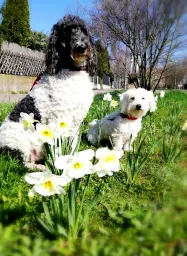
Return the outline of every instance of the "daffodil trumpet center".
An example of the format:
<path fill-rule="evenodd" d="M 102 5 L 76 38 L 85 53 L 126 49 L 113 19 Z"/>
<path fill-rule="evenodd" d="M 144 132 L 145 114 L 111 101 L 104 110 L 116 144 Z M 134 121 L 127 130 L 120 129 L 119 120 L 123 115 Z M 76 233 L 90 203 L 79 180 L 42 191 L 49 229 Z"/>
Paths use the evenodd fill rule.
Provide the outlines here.
<path fill-rule="evenodd" d="M 75 162 L 73 166 L 75 170 L 77 170 L 82 168 L 83 164 L 79 162 L 76 162 L 76 164 Z"/>
<path fill-rule="evenodd" d="M 48 191 L 53 191 L 54 187 L 52 182 L 51 181 L 47 181 L 43 184 L 44 186 L 44 188 L 50 190 Z"/>
<path fill-rule="evenodd" d="M 67 127 L 67 123 L 63 122 L 60 122 L 60 127 L 63 128 Z"/>
<path fill-rule="evenodd" d="M 117 157 L 114 155 L 110 155 L 106 156 L 103 160 L 104 160 L 104 162 L 108 163 L 113 162 L 117 160 Z"/>
<path fill-rule="evenodd" d="M 30 127 L 32 123 L 26 120 L 23 120 L 23 124 L 26 128 Z"/>
<path fill-rule="evenodd" d="M 41 133 L 46 137 L 52 137 L 52 132 L 48 130 L 43 130 Z"/>

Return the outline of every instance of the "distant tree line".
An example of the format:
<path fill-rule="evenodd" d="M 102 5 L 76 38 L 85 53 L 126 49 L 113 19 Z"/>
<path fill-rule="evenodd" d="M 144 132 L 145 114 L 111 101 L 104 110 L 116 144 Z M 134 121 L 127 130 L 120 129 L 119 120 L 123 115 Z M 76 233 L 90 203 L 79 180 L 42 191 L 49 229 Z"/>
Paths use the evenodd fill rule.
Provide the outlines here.
<path fill-rule="evenodd" d="M 48 38 L 47 35 L 41 32 L 33 31 L 30 28 L 30 16 L 28 0 L 6 0 L 0 10 L 0 13 L 2 18 L 0 26 L 0 36 L 1 40 L 7 40 L 5 41 L 16 43 L 20 45 L 20 46 L 24 46 L 34 50 L 42 51 L 46 50 Z"/>
<path fill-rule="evenodd" d="M 110 58 L 107 47 L 102 44 L 100 40 L 97 40 L 95 43 L 95 45 L 97 53 L 97 75 L 100 79 L 100 84 L 102 88 L 103 79 L 104 75 L 107 75 L 110 79 L 110 83 L 112 83 L 114 78 L 113 79 L 113 74 L 111 70 L 110 63 Z"/>
<path fill-rule="evenodd" d="M 40 51 L 45 52 L 46 48 L 47 48 L 48 36 L 42 32 L 34 31 L 30 30 L 30 16 L 28 0 L 6 0 L 0 9 L 0 13 L 2 18 L 0 25 L 0 39 L 20 45 L 31 49 Z M 97 52 L 98 59 L 97 74 L 100 78 L 100 83 L 102 87 L 102 83 L 104 74 L 110 76 L 110 83 L 113 79 L 113 74 L 110 68 L 110 60 L 108 51 L 106 46 L 103 45 L 100 40 L 97 40 L 95 44 Z"/>

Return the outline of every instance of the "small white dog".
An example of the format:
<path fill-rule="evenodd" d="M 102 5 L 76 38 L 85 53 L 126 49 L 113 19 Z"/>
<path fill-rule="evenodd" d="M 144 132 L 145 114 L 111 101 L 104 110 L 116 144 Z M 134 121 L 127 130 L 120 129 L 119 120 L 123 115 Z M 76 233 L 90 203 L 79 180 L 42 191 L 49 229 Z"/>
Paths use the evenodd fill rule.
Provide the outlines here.
<path fill-rule="evenodd" d="M 99 141 L 108 140 L 110 141 L 112 145 L 115 150 L 131 150 L 131 143 L 133 142 L 141 128 L 141 122 L 142 118 L 148 111 L 152 112 L 156 110 L 156 102 L 154 97 L 153 92 L 140 88 L 136 89 L 130 89 L 121 95 L 120 99 L 121 103 L 121 110 L 112 113 L 105 117 L 100 121 L 99 121 L 94 125 L 92 127 L 88 133 L 87 137 L 89 142 L 93 145 L 97 145 Z"/>

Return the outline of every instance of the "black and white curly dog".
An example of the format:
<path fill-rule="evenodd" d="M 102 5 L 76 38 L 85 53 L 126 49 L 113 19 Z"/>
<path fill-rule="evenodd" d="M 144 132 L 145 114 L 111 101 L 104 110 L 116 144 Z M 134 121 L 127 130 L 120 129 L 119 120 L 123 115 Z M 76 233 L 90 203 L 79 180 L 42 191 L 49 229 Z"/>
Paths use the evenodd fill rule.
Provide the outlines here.
<path fill-rule="evenodd" d="M 53 26 L 49 41 L 48 48 L 46 54 L 46 69 L 44 73 L 33 87 L 31 91 L 19 102 L 8 116 L 0 128 L 0 147 L 1 151 L 11 151 L 20 155 L 26 168 L 42 168 L 37 163 L 44 158 L 44 146 L 39 145 L 29 133 L 24 130 L 23 126 L 19 122 L 21 112 L 29 114 L 34 112 L 34 119 L 44 124 L 57 118 L 65 116 L 71 118 L 73 131 L 72 138 L 77 132 L 78 128 L 85 117 L 93 100 L 93 93 L 89 75 L 94 75 L 96 68 L 96 55 L 91 37 L 89 34 L 84 21 L 76 16 L 68 15 Z M 87 70 L 81 70 L 84 65 Z"/>

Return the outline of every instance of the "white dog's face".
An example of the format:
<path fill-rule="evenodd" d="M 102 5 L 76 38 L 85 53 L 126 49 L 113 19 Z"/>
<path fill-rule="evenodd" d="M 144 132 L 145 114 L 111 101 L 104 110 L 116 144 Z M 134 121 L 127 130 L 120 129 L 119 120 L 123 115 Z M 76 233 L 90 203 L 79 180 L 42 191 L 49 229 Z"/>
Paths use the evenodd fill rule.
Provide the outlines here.
<path fill-rule="evenodd" d="M 145 115 L 149 110 L 152 112 L 156 110 L 156 104 L 153 93 L 142 88 L 137 88 L 139 89 L 130 89 L 124 93 L 123 94 L 121 97 L 121 112 L 130 116 L 137 118 L 139 118 Z"/>

